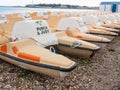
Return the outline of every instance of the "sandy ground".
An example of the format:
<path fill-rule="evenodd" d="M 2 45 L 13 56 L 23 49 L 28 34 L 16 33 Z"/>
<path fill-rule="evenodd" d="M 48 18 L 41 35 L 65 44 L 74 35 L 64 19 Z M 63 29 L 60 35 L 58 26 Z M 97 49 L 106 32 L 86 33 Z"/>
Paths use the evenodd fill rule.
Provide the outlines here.
<path fill-rule="evenodd" d="M 83 59 L 67 56 L 78 63 L 78 67 L 66 77 L 64 78 L 52 78 L 48 76 L 41 74 L 36 73 L 31 71 L 25 70 L 13 65 L 3 61 L 4 60 L 0 60 L 0 90 L 120 90 L 120 37 L 117 37 L 116 39 L 109 44 L 108 44 L 106 48 L 103 48 L 96 53 L 93 58 L 87 59 Z"/>

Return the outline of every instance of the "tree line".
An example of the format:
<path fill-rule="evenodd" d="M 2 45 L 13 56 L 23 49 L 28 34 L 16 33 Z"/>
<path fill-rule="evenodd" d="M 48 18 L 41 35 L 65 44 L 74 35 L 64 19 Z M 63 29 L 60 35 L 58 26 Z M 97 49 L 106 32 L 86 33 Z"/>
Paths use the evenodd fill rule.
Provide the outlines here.
<path fill-rule="evenodd" d="M 93 7 L 83 6 L 75 5 L 71 5 L 65 4 L 67 5 L 63 4 L 29 4 L 27 5 L 26 6 L 26 7 L 35 8 L 58 8 L 71 9 L 100 9 L 97 7 Z"/>

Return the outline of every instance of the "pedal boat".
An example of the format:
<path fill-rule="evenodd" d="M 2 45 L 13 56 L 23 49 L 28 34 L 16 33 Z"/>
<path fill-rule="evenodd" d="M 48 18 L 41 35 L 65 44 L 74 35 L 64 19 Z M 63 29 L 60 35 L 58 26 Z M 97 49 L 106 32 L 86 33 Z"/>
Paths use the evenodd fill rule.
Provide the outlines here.
<path fill-rule="evenodd" d="M 74 69 L 76 68 L 76 63 L 65 57 L 61 55 L 57 54 L 54 53 L 49 50 L 46 49 L 36 44 L 36 41 L 32 39 L 25 39 L 23 40 L 11 42 L 9 42 L 5 44 L 0 45 L 0 57 L 1 59 L 6 61 L 10 63 L 21 67 L 25 69 L 31 70 L 39 73 L 42 73 L 49 76 L 54 77 L 64 77 L 70 72 Z"/>
<path fill-rule="evenodd" d="M 59 44 L 60 45 L 56 46 L 56 50 L 57 50 L 61 53 L 73 56 L 80 57 L 88 58 L 93 56 L 97 50 L 98 51 L 100 48 L 100 47 L 94 44 L 81 40 L 79 40 L 79 39 L 68 36 L 65 32 L 56 32 L 55 35 L 57 36 Z"/>

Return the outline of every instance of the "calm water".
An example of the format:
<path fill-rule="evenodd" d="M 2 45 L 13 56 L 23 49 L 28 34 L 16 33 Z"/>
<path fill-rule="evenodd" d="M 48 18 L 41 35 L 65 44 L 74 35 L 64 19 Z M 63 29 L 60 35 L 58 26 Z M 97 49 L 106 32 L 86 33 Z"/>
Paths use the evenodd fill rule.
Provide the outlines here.
<path fill-rule="evenodd" d="M 14 13 L 18 13 L 27 12 L 40 11 L 80 11 L 78 12 L 83 11 L 93 11 L 93 12 L 97 10 L 89 10 L 75 9 L 55 9 L 41 8 L 31 8 L 17 7 L 1 7 L 0 5 L 0 14 Z"/>

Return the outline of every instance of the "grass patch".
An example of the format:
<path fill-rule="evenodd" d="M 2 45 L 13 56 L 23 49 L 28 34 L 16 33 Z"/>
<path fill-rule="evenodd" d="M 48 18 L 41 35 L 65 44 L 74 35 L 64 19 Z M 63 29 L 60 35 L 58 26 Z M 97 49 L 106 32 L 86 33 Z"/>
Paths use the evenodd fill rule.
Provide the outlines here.
<path fill-rule="evenodd" d="M 115 49 L 108 49 L 109 52 L 115 52 Z"/>
<path fill-rule="evenodd" d="M 120 72 L 119 70 L 117 75 L 120 76 Z"/>
<path fill-rule="evenodd" d="M 120 85 L 118 85 L 116 89 L 117 90 L 117 89 L 120 90 Z"/>
<path fill-rule="evenodd" d="M 7 67 L 4 66 L 0 68 L 0 72 L 2 73 L 7 71 Z"/>
<path fill-rule="evenodd" d="M 19 78 L 25 78 L 29 77 L 29 71 L 24 69 L 22 69 L 22 70 L 18 75 Z"/>

